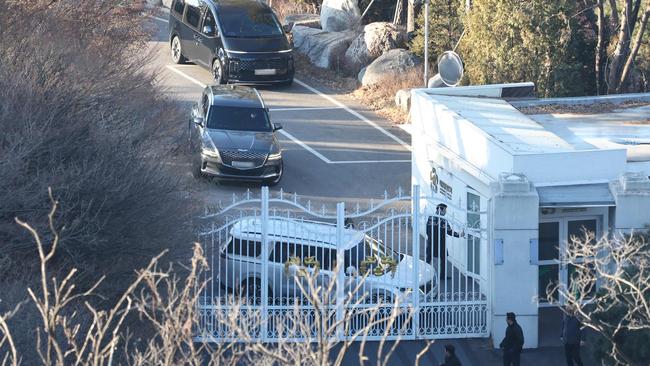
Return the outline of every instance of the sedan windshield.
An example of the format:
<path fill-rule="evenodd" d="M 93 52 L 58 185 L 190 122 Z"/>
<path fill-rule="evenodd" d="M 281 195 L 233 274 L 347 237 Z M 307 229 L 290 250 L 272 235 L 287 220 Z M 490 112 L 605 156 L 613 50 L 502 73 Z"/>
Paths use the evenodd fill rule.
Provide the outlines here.
<path fill-rule="evenodd" d="M 221 9 L 218 16 L 223 32 L 226 37 L 246 38 L 252 38 L 275 37 L 283 34 L 282 28 L 273 13 L 267 10 L 262 10 L 255 8 L 247 9 L 239 8 Z"/>
<path fill-rule="evenodd" d="M 212 129 L 244 131 L 268 132 L 272 131 L 271 125 L 266 112 L 262 109 L 258 108 L 228 107 L 230 106 L 211 106 L 208 115 L 207 128 Z"/>

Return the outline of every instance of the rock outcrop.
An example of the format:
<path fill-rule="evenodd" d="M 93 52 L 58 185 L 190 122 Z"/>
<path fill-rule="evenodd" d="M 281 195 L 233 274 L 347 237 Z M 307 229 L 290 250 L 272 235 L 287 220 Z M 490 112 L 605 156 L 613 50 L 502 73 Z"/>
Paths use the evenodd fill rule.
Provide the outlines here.
<path fill-rule="evenodd" d="M 352 29 L 358 25 L 361 15 L 358 5 L 357 0 L 325 0 L 322 2 L 321 9 L 320 18 L 322 29 L 329 32 L 338 32 Z"/>
<path fill-rule="evenodd" d="M 283 25 L 288 25 L 292 28 L 295 26 L 304 26 L 312 28 L 321 28 L 320 21 L 320 16 L 316 14 L 291 14 L 286 16 L 283 22 Z"/>
<path fill-rule="evenodd" d="M 406 43 L 406 37 L 405 33 L 392 23 L 382 22 L 376 22 L 365 26 L 363 32 L 356 38 L 352 42 L 345 54 L 346 65 L 352 72 L 357 73 L 363 68 L 382 55 L 390 50 L 405 47 Z"/>
<path fill-rule="evenodd" d="M 350 44 L 357 35 L 354 31 L 336 32 L 329 32 L 319 29 L 302 26 L 295 26 L 292 31 L 294 47 L 297 51 L 308 56 L 312 64 L 322 68 L 334 68 L 343 62 L 343 57 Z"/>
<path fill-rule="evenodd" d="M 403 49 L 394 49 L 385 53 L 359 72 L 358 77 L 359 82 L 364 86 L 386 81 L 392 78 L 398 78 L 403 74 L 414 68 L 418 67 L 422 64 L 422 60 L 410 51 Z"/>

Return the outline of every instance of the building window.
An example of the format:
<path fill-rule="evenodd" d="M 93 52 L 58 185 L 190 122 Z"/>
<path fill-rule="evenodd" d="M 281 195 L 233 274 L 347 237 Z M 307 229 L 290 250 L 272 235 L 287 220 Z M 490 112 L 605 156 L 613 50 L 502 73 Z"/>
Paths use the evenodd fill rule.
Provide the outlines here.
<path fill-rule="evenodd" d="M 467 233 L 467 260 L 466 267 L 469 272 L 476 274 L 480 274 L 480 255 L 481 251 L 480 244 L 480 237 L 470 233 Z M 480 196 L 471 192 L 467 192 L 467 227 L 470 229 L 480 230 L 481 226 L 480 219 Z"/>

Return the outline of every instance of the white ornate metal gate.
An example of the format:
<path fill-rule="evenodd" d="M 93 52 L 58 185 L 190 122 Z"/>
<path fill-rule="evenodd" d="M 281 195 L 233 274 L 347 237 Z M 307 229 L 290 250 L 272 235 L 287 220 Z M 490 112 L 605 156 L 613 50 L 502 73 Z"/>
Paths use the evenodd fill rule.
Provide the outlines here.
<path fill-rule="evenodd" d="M 213 213 L 206 212 L 202 219 L 206 225 L 198 235 L 209 261 L 199 306 L 200 317 L 196 337 L 196 341 L 314 341 L 323 337 L 342 339 L 362 336 L 367 339 L 411 339 L 487 337 L 489 333 L 489 280 L 486 265 L 481 263 L 488 252 L 485 231 L 479 223 L 485 223 L 485 212 L 463 209 L 451 203 L 419 196 L 419 187 L 414 186 L 410 196 L 398 191 L 396 196 L 376 203 L 370 200 L 364 210 L 360 204 L 348 211 L 344 203 L 338 203 L 335 210 L 313 208 L 311 202 L 283 193 L 271 197 L 266 186 L 258 197 L 248 192 L 243 198 L 234 196 L 230 204 Z M 426 216 L 420 212 L 422 199 L 446 209 Z"/>

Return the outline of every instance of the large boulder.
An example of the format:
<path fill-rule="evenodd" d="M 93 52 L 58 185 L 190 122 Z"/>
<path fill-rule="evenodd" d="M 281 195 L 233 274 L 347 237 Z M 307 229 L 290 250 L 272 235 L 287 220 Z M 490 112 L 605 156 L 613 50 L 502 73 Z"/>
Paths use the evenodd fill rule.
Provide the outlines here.
<path fill-rule="evenodd" d="M 284 17 L 283 25 L 288 25 L 292 28 L 295 26 L 304 26 L 312 28 L 320 28 L 320 16 L 317 14 L 291 14 Z"/>
<path fill-rule="evenodd" d="M 345 54 L 346 65 L 356 74 L 361 69 L 383 54 L 393 49 L 402 48 L 406 46 L 406 36 L 405 32 L 393 23 L 383 22 L 375 22 L 365 26 L 363 32 L 356 38 L 353 41 Z"/>
<path fill-rule="evenodd" d="M 422 60 L 410 51 L 403 49 L 394 49 L 385 53 L 359 72 L 358 79 L 361 84 L 365 86 L 382 82 L 386 82 L 386 80 L 395 79 L 406 73 L 410 70 L 420 67 Z"/>
<path fill-rule="evenodd" d="M 320 18 L 322 29 L 329 32 L 336 32 L 348 30 L 355 28 L 358 24 L 361 16 L 357 0 L 323 0 L 321 8 Z"/>
<path fill-rule="evenodd" d="M 302 26 L 295 26 L 292 31 L 294 47 L 297 51 L 306 55 L 314 65 L 323 68 L 328 68 L 333 69 L 336 65 L 341 63 L 345 52 L 357 34 L 351 31 L 341 32 L 328 32 L 318 29 Z"/>

